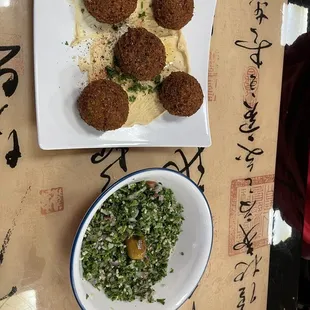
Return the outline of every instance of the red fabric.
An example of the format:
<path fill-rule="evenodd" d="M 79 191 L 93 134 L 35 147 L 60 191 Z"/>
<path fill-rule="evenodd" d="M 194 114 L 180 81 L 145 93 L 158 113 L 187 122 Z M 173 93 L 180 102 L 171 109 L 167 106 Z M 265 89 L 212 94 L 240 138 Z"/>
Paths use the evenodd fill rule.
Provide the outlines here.
<path fill-rule="evenodd" d="M 310 246 L 310 155 L 309 157 L 308 173 L 307 190 L 306 203 L 305 208 L 304 221 L 303 238 L 306 243 Z"/>
<path fill-rule="evenodd" d="M 310 191 L 308 169 L 310 138 L 310 32 L 300 36 L 291 46 L 287 46 L 285 52 L 283 74 L 280 115 L 277 156 L 275 186 L 275 205 L 281 212 L 282 216 L 287 223 L 299 231 L 304 234 L 303 251 L 303 256 L 310 259 Z M 307 190 L 307 181 L 308 183 L 308 193 Z"/>
<path fill-rule="evenodd" d="M 309 121 L 310 117 L 310 32 L 301 36 L 290 46 L 286 47 L 284 59 L 281 102 L 280 112 L 277 156 L 275 186 L 275 204 L 281 211 L 282 215 L 286 222 L 302 233 L 303 228 L 308 162 Z"/>

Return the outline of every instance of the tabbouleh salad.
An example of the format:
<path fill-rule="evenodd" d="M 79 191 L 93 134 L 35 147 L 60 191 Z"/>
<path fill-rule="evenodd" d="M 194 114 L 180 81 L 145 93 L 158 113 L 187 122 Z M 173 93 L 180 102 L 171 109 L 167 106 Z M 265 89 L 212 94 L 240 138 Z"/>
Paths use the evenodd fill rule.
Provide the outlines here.
<path fill-rule="evenodd" d="M 109 197 L 96 213 L 87 229 L 82 245 L 81 256 L 84 278 L 99 290 L 103 290 L 110 299 L 122 301 L 132 301 L 136 299 L 142 301 L 166 303 L 164 299 L 155 299 L 153 285 L 168 275 L 168 262 L 171 252 L 177 241 L 180 233 L 183 220 L 183 207 L 177 202 L 171 189 L 165 188 L 159 183 L 142 181 L 125 186 Z"/>

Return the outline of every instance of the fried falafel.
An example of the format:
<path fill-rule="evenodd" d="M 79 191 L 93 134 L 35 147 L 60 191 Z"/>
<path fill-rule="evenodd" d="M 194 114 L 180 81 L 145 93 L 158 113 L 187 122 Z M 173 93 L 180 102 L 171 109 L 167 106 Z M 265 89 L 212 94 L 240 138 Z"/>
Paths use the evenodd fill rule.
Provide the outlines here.
<path fill-rule="evenodd" d="M 162 27 L 175 30 L 179 30 L 184 27 L 188 23 L 189 23 L 193 16 L 194 8 L 194 0 L 153 0 L 152 4 L 154 17 L 158 24 Z"/>
<path fill-rule="evenodd" d="M 184 72 L 173 72 L 163 81 L 161 86 L 159 90 L 159 99 L 164 107 L 170 114 L 178 116 L 190 116 L 196 113 L 202 105 L 204 96 L 202 89 L 198 81 L 192 76 Z"/>
<path fill-rule="evenodd" d="M 127 32 L 120 38 L 115 47 L 114 51 L 117 64 L 124 73 L 132 76 L 141 81 L 151 80 L 161 73 L 165 65 L 166 59 L 166 54 L 164 45 L 160 39 L 155 35 L 143 28 L 129 28 Z"/>
<path fill-rule="evenodd" d="M 128 118 L 129 110 L 128 95 L 122 88 L 122 87 L 114 82 L 107 80 L 98 80 L 90 83 L 82 92 L 77 102 L 78 104 L 78 108 L 81 118 L 89 125 L 100 131 L 114 130 L 123 126 Z"/>
<path fill-rule="evenodd" d="M 84 0 L 85 7 L 92 16 L 98 21 L 103 23 L 112 24 L 120 23 L 129 17 L 135 10 L 137 6 L 137 0 Z"/>

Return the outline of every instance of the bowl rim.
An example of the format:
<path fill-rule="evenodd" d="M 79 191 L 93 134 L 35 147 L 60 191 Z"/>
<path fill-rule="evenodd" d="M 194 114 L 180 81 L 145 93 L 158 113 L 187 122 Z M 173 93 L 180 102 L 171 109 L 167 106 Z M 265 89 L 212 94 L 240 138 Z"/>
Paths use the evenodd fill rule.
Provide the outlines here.
<path fill-rule="evenodd" d="M 141 169 L 126 175 L 118 180 L 109 187 L 98 196 L 88 209 L 80 223 L 74 238 L 70 256 L 70 280 L 71 288 L 73 292 L 75 298 L 79 306 L 83 310 L 87 310 L 83 305 L 79 298 L 75 285 L 73 278 L 73 263 L 77 240 L 79 239 L 81 232 L 83 226 L 86 220 L 89 216 L 92 211 L 97 205 L 99 200 L 104 196 L 108 194 L 111 190 L 122 182 L 129 178 L 133 177 L 135 175 L 140 174 L 145 172 L 156 171 L 166 171 L 170 173 L 174 173 L 186 179 L 192 183 L 199 191 L 203 197 L 205 201 L 210 214 L 211 224 L 211 242 L 209 255 L 202 273 L 196 285 L 191 293 L 189 293 L 187 297 L 181 305 L 174 310 L 180 309 L 188 299 L 190 299 L 198 287 L 201 280 L 207 268 L 209 262 L 213 247 L 214 231 L 213 218 L 210 206 L 206 197 L 197 184 L 191 179 L 185 175 L 177 171 L 171 169 L 163 168 L 147 168 L 145 169 Z"/>

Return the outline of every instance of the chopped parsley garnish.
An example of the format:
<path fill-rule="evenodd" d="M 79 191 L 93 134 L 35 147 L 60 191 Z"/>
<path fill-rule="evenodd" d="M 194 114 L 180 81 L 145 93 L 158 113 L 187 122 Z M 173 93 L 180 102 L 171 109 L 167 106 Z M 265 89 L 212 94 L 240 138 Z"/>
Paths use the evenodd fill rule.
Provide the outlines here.
<path fill-rule="evenodd" d="M 109 79 L 113 79 L 114 77 L 118 75 L 118 73 L 116 69 L 109 66 L 106 66 L 105 69 L 107 74 L 109 78 Z"/>
<path fill-rule="evenodd" d="M 86 300 L 90 297 L 88 296 L 90 295 L 86 294 Z"/>
<path fill-rule="evenodd" d="M 184 252 L 180 252 L 181 255 L 184 256 Z"/>
<path fill-rule="evenodd" d="M 140 18 L 144 18 L 146 16 L 146 12 L 144 11 L 140 13 L 139 13 L 138 17 Z"/>
<path fill-rule="evenodd" d="M 154 83 L 157 85 L 161 83 L 161 75 L 157 75 L 154 79 Z"/>
<path fill-rule="evenodd" d="M 120 71 L 117 65 L 117 61 L 118 60 L 114 59 L 114 63 L 115 67 L 107 66 L 105 68 L 108 78 L 126 87 L 128 93 L 133 93 L 137 94 L 139 93 L 150 94 L 155 92 L 158 88 L 158 86 L 161 80 L 161 76 L 160 75 L 156 77 L 153 81 L 155 84 L 155 88 L 153 84 L 152 85 L 144 83 L 144 84 L 140 83 L 138 80 L 131 76 L 125 74 Z M 130 94 L 129 99 L 130 103 L 135 101 L 137 96 L 131 95 Z M 129 87 L 127 86 L 130 85 Z"/>
<path fill-rule="evenodd" d="M 136 96 L 133 95 L 128 97 L 129 102 L 131 102 L 131 103 L 135 101 L 136 100 Z"/>
<path fill-rule="evenodd" d="M 87 229 L 84 237 L 81 252 L 81 259 L 84 278 L 97 288 L 104 291 L 110 299 L 122 301 L 145 300 L 165 304 L 165 299 L 155 299 L 153 286 L 167 275 L 168 262 L 170 254 L 178 239 L 183 221 L 183 208 L 176 200 L 172 191 L 154 182 L 140 182 L 127 185 L 120 189 L 108 198 L 94 216 Z M 146 247 L 145 256 L 139 260 L 132 260 L 128 255 L 126 242 L 135 236 L 144 236 Z"/>
<path fill-rule="evenodd" d="M 148 90 L 148 86 L 143 85 L 140 83 L 136 81 L 135 81 L 132 86 L 128 88 L 128 91 L 131 92 L 141 92 L 139 91 L 146 92 L 144 91 Z"/>
<path fill-rule="evenodd" d="M 174 269 L 172 267 L 170 270 L 170 273 L 173 273 L 174 271 Z"/>
<path fill-rule="evenodd" d="M 163 305 L 165 305 L 165 299 L 157 299 L 156 302 L 161 303 Z"/>
<path fill-rule="evenodd" d="M 65 45 L 69 45 L 68 40 L 67 42 L 66 40 Z"/>
<path fill-rule="evenodd" d="M 128 92 L 132 92 L 136 93 L 141 92 L 151 94 L 149 93 L 154 93 L 155 89 L 152 85 L 146 84 L 144 85 L 137 81 L 134 81 L 132 85 L 128 88 Z"/>
<path fill-rule="evenodd" d="M 148 94 L 153 93 L 154 93 L 155 89 L 156 88 L 154 88 L 150 85 L 148 85 Z"/>
<path fill-rule="evenodd" d="M 112 79 L 116 78 L 118 83 L 122 84 L 122 82 L 125 82 L 129 80 L 133 80 L 134 79 L 130 76 L 124 74 L 119 71 L 115 68 L 108 66 L 106 66 L 105 69 L 108 76 L 108 78 L 112 80 Z"/>

